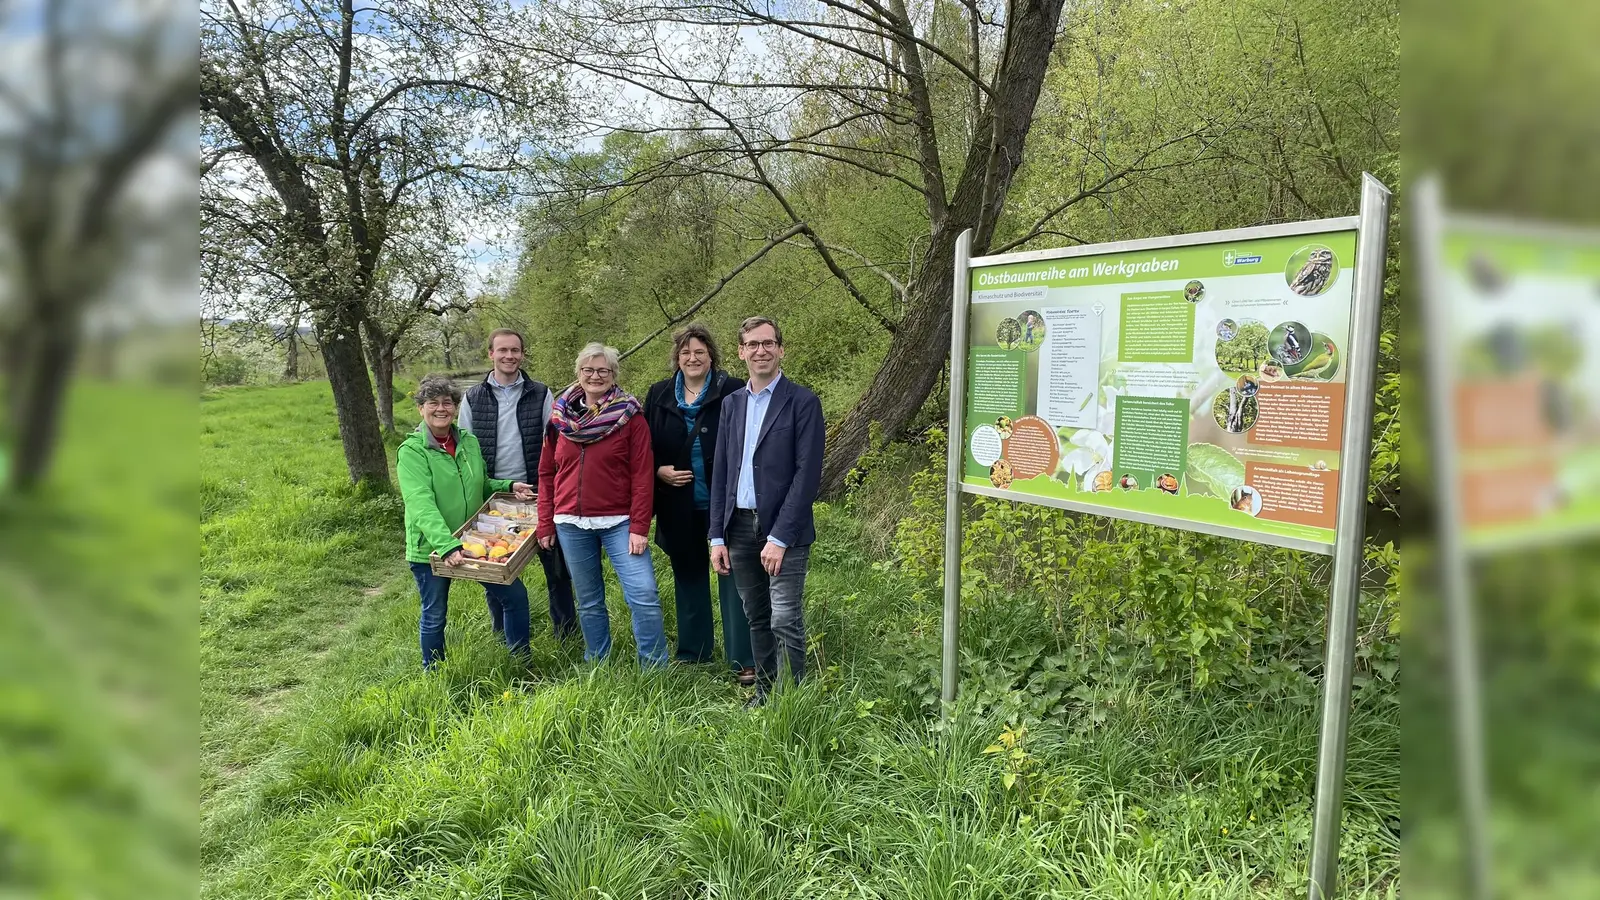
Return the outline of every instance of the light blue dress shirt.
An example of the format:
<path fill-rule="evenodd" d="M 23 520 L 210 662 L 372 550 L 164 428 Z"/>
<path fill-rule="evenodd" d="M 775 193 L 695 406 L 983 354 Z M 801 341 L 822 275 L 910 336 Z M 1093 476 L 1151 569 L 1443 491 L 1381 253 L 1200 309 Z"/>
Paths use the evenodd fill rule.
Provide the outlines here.
<path fill-rule="evenodd" d="M 782 377 L 781 370 L 768 385 L 759 392 L 750 391 L 748 383 L 744 389 L 749 393 L 746 405 L 746 419 L 741 461 L 736 484 L 736 507 L 753 511 L 758 507 L 753 472 L 753 458 L 760 436 L 760 432 L 776 386 Z M 786 549 L 786 544 L 776 539 L 769 534 L 767 540 Z M 722 541 L 712 541 L 713 545 L 720 545 Z"/>

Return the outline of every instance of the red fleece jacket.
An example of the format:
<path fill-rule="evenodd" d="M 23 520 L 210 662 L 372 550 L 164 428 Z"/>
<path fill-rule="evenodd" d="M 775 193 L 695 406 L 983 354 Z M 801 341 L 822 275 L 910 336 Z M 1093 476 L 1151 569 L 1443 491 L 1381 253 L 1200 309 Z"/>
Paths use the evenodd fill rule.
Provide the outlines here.
<path fill-rule="evenodd" d="M 636 414 L 612 434 L 590 444 L 580 444 L 559 435 L 554 428 L 548 428 L 540 458 L 538 478 L 538 526 L 535 534 L 541 538 L 555 535 L 555 514 L 591 517 L 628 515 L 631 534 L 648 535 L 653 511 L 654 458 L 648 425 L 643 414 Z"/>

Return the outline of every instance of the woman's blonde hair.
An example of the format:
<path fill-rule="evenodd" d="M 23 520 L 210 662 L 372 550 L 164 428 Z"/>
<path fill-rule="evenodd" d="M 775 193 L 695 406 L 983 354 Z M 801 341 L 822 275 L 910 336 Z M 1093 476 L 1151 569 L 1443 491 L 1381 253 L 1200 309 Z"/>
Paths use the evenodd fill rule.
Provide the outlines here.
<path fill-rule="evenodd" d="M 615 379 L 619 374 L 620 358 L 619 351 L 615 348 L 599 342 L 591 342 L 582 349 L 575 360 L 574 369 L 574 374 L 578 375 L 584 361 L 597 357 L 604 358 L 608 367 L 612 370 L 612 375 Z"/>

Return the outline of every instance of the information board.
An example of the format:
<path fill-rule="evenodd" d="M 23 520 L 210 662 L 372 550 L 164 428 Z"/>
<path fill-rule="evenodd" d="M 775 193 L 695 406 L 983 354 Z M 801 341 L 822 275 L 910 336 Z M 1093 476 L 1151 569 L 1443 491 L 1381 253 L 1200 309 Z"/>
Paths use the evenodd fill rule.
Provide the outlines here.
<path fill-rule="evenodd" d="M 968 492 L 1037 502 L 1327 553 L 1335 539 L 1354 296 L 1357 223 L 1353 218 L 1316 223 L 1326 229 L 1260 236 L 1271 228 L 1203 236 L 1207 242 L 1132 251 L 1076 247 L 1077 254 L 1015 262 L 1001 256 L 971 260 L 962 489 Z"/>
<path fill-rule="evenodd" d="M 1450 383 L 1433 401 L 1452 406 L 1455 484 L 1436 487 L 1453 491 L 1467 549 L 1485 550 L 1547 542 L 1600 531 L 1600 234 L 1562 231 L 1493 220 L 1441 215 L 1438 232 L 1440 321 L 1448 328 L 1442 361 Z"/>

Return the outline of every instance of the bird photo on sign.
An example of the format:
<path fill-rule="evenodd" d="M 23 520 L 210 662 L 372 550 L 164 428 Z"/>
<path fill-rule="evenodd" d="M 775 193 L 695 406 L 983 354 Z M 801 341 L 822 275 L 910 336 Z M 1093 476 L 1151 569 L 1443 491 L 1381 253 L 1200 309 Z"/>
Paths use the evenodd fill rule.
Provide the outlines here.
<path fill-rule="evenodd" d="M 1289 259 L 1285 274 L 1290 290 L 1301 296 L 1317 296 L 1322 294 L 1338 279 L 1339 267 L 1335 254 L 1330 248 L 1320 244 L 1309 244 L 1296 251 Z"/>
<path fill-rule="evenodd" d="M 1309 348 L 1300 362 L 1286 369 L 1286 373 L 1296 379 L 1330 380 L 1337 371 L 1339 364 L 1339 355 L 1336 347 L 1331 338 L 1319 332 L 1313 335 Z"/>
<path fill-rule="evenodd" d="M 1268 352 L 1274 360 L 1287 368 L 1305 361 L 1312 346 L 1312 331 L 1303 323 L 1291 321 L 1280 323 L 1269 334 L 1267 345 Z"/>

